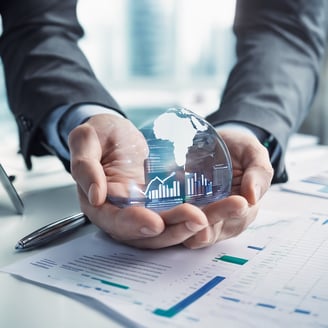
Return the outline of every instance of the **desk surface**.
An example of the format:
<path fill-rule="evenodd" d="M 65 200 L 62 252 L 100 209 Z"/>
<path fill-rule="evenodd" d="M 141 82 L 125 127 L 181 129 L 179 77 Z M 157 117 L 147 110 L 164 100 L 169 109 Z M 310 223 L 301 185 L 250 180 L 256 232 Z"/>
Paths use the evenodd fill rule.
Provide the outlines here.
<path fill-rule="evenodd" d="M 0 267 L 31 255 L 39 250 L 35 250 L 24 253 L 16 253 L 13 248 L 19 238 L 37 228 L 58 218 L 78 212 L 79 208 L 75 187 L 71 177 L 65 173 L 56 159 L 36 159 L 35 164 L 38 168 L 38 177 L 32 172 L 25 172 L 22 168 L 17 154 L 8 154 L 2 162 L 9 174 L 17 174 L 17 185 L 26 206 L 24 216 L 16 215 L 10 201 L 5 195 L 4 190 L 0 190 Z M 24 326 L 24 328 L 35 327 L 70 327 L 74 325 L 81 327 L 121 327 L 117 323 L 98 311 L 62 294 L 17 279 L 7 274 L 0 273 L 0 327 L 15 327 Z M 327 199 L 318 198 L 309 196 L 281 191 L 280 186 L 273 186 L 263 199 L 261 206 L 265 209 L 297 213 L 313 210 L 328 210 Z M 305 147 L 290 150 L 287 157 L 287 165 L 291 180 L 317 172 L 326 168 L 328 163 L 328 147 L 310 145 Z M 79 230 L 59 241 L 58 244 L 96 229 L 91 225 Z"/>

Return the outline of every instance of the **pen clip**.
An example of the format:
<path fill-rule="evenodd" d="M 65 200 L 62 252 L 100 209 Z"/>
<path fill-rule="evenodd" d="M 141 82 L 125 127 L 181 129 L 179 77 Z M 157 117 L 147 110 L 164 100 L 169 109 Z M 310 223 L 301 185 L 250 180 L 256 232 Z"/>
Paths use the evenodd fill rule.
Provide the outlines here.
<path fill-rule="evenodd" d="M 90 222 L 88 218 L 82 213 L 81 213 L 60 219 L 36 230 L 18 241 L 15 247 L 16 250 L 24 250 L 34 248 L 48 243 L 62 236 L 66 233 L 79 227 L 85 224 Z"/>

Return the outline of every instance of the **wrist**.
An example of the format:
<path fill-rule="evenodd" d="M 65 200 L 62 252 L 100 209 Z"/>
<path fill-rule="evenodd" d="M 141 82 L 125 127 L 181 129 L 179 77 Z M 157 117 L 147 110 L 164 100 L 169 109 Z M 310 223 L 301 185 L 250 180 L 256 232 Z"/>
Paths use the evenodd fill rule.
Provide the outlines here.
<path fill-rule="evenodd" d="M 61 118 L 59 122 L 58 128 L 58 132 L 62 141 L 67 148 L 68 142 L 68 136 L 73 129 L 82 124 L 92 117 L 96 115 L 105 114 L 110 114 L 119 116 L 124 117 L 120 113 L 112 109 L 97 105 L 89 104 L 80 105 L 75 107 L 70 108 Z"/>

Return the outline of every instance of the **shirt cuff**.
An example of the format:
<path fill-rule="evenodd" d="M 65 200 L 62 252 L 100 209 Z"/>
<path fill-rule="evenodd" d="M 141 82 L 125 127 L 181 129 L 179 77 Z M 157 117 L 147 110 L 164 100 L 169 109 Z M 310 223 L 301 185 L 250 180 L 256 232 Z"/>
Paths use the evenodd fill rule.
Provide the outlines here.
<path fill-rule="evenodd" d="M 249 135 L 257 137 L 253 130 L 252 130 L 248 127 L 244 125 L 236 123 L 225 123 L 215 127 L 216 131 L 219 132 L 226 129 L 231 130 L 242 132 Z"/>
<path fill-rule="evenodd" d="M 271 163 L 275 167 L 279 161 L 282 153 L 281 148 L 279 144 L 275 138 L 269 133 L 261 128 L 252 125 L 247 123 L 235 123 L 229 122 L 231 123 L 226 123 L 216 126 L 215 128 L 218 133 L 221 130 L 226 130 L 226 129 L 242 131 L 243 132 L 256 137 L 260 141 L 262 145 L 266 147 L 269 153 Z"/>
<path fill-rule="evenodd" d="M 124 117 L 115 110 L 100 106 L 99 105 L 85 104 L 73 108 L 69 105 L 65 105 L 57 108 L 50 114 L 41 127 L 46 139 L 46 147 L 50 152 L 55 154 L 69 161 L 70 157 L 68 146 L 68 135 L 74 128 L 88 120 L 92 116 L 100 114 L 112 114 Z"/>

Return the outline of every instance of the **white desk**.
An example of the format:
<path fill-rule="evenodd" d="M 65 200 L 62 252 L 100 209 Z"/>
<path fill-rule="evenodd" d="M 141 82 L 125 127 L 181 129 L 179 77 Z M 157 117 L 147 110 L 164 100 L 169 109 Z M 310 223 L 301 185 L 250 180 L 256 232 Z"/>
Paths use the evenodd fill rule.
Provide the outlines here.
<path fill-rule="evenodd" d="M 65 216 L 80 212 L 74 181 L 69 174 L 65 172 L 61 163 L 55 158 L 33 158 L 33 171 L 26 172 L 21 156 L 16 154 L 16 138 L 9 138 L 2 143 L 7 146 L 0 149 L 0 160 L 9 175 L 16 175 L 15 185 L 25 205 L 24 215 L 16 215 L 14 208 L 4 190 L 0 184 L 0 267 L 30 255 L 39 250 L 22 253 L 18 253 L 14 249 L 15 244 L 21 237 L 46 224 Z M 0 327 L 44 327 L 51 328 L 79 326 L 77 327 L 110 327 L 119 327 L 116 323 L 97 311 L 58 293 L 52 292 L 44 288 L 21 281 L 6 274 L 0 273 Z M 60 242 L 79 236 L 96 228 L 91 225 L 83 228 L 64 238 Z"/>
<path fill-rule="evenodd" d="M 79 208 L 74 184 L 70 176 L 61 169 L 61 164 L 55 159 L 38 159 L 34 161 L 36 167 L 34 172 L 26 173 L 22 167 L 22 161 L 17 154 L 7 150 L 6 156 L 0 153 L 1 161 L 9 174 L 17 174 L 17 187 L 20 192 L 25 191 L 22 195 L 25 206 L 24 216 L 15 215 L 14 210 L 3 190 L 0 190 L 0 266 L 11 263 L 39 251 L 35 250 L 25 253 L 16 253 L 13 248 L 18 239 L 37 228 L 58 218 L 78 212 Z M 28 283 L 19 280 L 7 274 L 0 273 L 0 327 L 45 327 L 49 328 L 54 327 L 121 327 L 117 323 L 98 311 L 60 293 Z M 273 186 L 269 192 L 264 197 L 262 207 L 266 209 L 276 210 L 296 213 L 304 211 L 317 210 L 328 210 L 328 200 L 280 191 L 279 186 Z M 290 150 L 287 160 L 290 179 L 297 179 L 302 176 L 306 176 L 314 172 L 327 168 L 328 160 L 328 147 L 322 147 L 311 145 L 302 149 Z M 67 240 L 96 229 L 91 225 L 81 229 L 66 237 Z M 39 170 L 36 177 L 35 170 Z M 62 239 L 58 243 L 66 241 Z"/>

